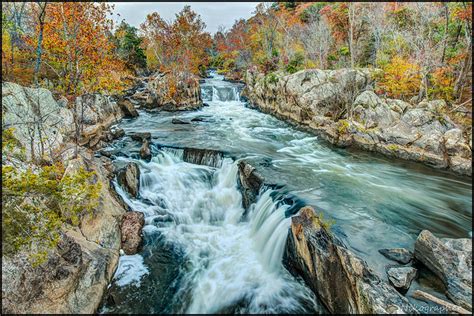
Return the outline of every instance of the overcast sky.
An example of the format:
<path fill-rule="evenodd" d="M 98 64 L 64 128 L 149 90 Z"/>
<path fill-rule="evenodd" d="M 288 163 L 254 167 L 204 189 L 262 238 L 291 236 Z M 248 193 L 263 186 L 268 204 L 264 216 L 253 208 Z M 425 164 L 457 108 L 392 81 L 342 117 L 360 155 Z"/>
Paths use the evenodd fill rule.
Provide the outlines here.
<path fill-rule="evenodd" d="M 198 13 L 206 24 L 208 32 L 212 33 L 216 32 L 219 26 L 222 25 L 228 29 L 232 26 L 235 20 L 241 18 L 247 18 L 251 17 L 252 13 L 255 9 L 257 2 L 159 2 L 155 3 L 145 2 L 112 2 L 115 6 L 115 13 L 121 16 L 115 15 L 116 22 L 120 22 L 123 18 L 128 23 L 136 27 L 145 21 L 147 14 L 154 12 L 159 13 L 161 17 L 167 21 L 174 21 L 175 14 L 179 12 L 185 5 L 189 4 L 194 11 Z"/>

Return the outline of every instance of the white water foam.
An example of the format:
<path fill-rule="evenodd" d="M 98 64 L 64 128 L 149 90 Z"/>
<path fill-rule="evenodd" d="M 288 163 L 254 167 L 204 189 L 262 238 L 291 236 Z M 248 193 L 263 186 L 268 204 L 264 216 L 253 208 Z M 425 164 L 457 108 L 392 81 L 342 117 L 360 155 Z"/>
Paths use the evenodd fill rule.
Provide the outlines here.
<path fill-rule="evenodd" d="M 311 310 L 317 309 L 313 293 L 289 275 L 282 265 L 282 258 L 290 222 L 284 215 L 287 205 L 277 207 L 270 195 L 271 191 L 265 192 L 250 211 L 248 222 L 242 220 L 242 197 L 237 187 L 237 164 L 225 158 L 220 169 L 186 163 L 171 152 L 162 151 L 149 162 L 130 159 L 139 165 L 141 173 L 140 184 L 140 199 L 147 199 L 149 203 L 130 198 L 121 189 L 116 190 L 132 208 L 144 212 L 146 224 L 144 234 L 160 231 L 167 241 L 180 246 L 185 252 L 188 265 L 174 302 L 183 305 L 180 310 L 189 313 L 213 313 L 239 307 L 241 311 L 255 313 L 298 312 L 310 305 Z M 180 298 L 189 296 L 187 301 Z M 162 220 L 166 216 L 169 220 Z"/>

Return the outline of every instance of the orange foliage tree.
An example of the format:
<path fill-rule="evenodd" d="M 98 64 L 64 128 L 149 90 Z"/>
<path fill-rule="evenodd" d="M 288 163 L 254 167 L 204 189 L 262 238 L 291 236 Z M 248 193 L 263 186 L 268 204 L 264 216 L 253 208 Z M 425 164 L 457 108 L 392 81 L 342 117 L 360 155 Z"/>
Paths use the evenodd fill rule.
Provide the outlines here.
<path fill-rule="evenodd" d="M 199 74 L 203 68 L 208 65 L 208 49 L 211 47 L 212 41 L 209 33 L 204 32 L 205 25 L 200 16 L 191 10 L 190 6 L 186 6 L 177 15 L 173 23 L 168 23 L 161 18 L 159 14 L 155 12 L 148 15 L 145 22 L 141 24 L 141 28 L 144 34 L 144 46 L 146 51 L 147 63 L 150 68 L 162 71 L 181 71 L 189 73 Z"/>

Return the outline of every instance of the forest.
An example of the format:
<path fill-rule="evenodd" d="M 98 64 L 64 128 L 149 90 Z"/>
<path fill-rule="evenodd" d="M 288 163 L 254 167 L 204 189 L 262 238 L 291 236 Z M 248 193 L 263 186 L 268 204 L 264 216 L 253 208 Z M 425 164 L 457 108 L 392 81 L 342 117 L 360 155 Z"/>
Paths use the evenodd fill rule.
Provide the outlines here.
<path fill-rule="evenodd" d="M 257 2 L 249 18 L 236 17 L 230 27 L 220 26 L 212 33 L 194 5 L 182 5 L 170 20 L 158 8 L 144 15 L 138 25 L 121 18 L 112 2 L 27 2 L 2 2 L 2 239 L 3 283 L 2 313 L 154 312 L 175 313 L 325 313 L 375 313 L 392 311 L 389 301 L 401 312 L 412 313 L 413 293 L 448 312 L 471 312 L 472 276 L 472 245 L 469 259 L 472 231 L 472 2 Z M 390 268 L 410 270 L 411 280 L 399 287 Z M 150 295 L 150 303 L 138 296 L 140 283 Z M 405 266 L 388 266 L 395 260 Z M 321 264 L 315 271 L 311 261 Z"/>

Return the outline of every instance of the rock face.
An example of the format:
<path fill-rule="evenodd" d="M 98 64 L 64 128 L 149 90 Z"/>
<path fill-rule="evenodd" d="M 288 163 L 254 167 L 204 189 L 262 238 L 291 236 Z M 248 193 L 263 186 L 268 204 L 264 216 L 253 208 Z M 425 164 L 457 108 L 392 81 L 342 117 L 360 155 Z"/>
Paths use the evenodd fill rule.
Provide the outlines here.
<path fill-rule="evenodd" d="M 244 161 L 240 161 L 238 164 L 239 176 L 239 182 L 240 188 L 242 195 L 242 203 L 243 208 L 247 211 L 252 203 L 255 203 L 261 187 L 263 185 L 264 181 L 263 177 L 257 172 L 253 166 Z"/>
<path fill-rule="evenodd" d="M 117 178 L 118 184 L 127 192 L 133 197 L 138 197 L 140 178 L 140 172 L 139 168 L 137 164 L 132 162 L 127 164 L 126 166 L 118 171 Z"/>
<path fill-rule="evenodd" d="M 128 212 L 123 215 L 122 220 L 121 230 L 122 238 L 122 248 L 127 255 L 132 255 L 137 253 L 142 241 L 142 229 L 145 223 L 144 218 L 144 214 L 140 212 L 132 211 L 133 212 Z"/>
<path fill-rule="evenodd" d="M 95 170 L 97 175 L 97 181 L 102 184 L 99 200 L 99 204 L 94 211 L 94 217 L 87 216 L 83 218 L 80 227 L 66 229 L 56 251 L 51 253 L 47 262 L 37 267 L 32 267 L 27 258 L 27 254 L 21 253 L 12 258 L 2 257 L 2 313 L 21 313 L 72 314 L 84 313 L 89 314 L 95 313 L 100 303 L 102 295 L 106 289 L 112 277 L 118 262 L 120 243 L 120 220 L 125 210 L 115 197 L 109 184 L 109 173 L 90 152 L 82 149 L 79 158 L 68 162 L 66 173 L 73 172 L 80 167 Z"/>
<path fill-rule="evenodd" d="M 463 130 L 442 113 L 446 106 L 443 100 L 425 101 L 415 106 L 399 100 L 380 98 L 371 90 L 374 83 L 372 73 L 379 70 L 357 69 L 322 70 L 309 69 L 288 75 L 278 72 L 267 76 L 257 73 L 248 71 L 245 78 L 247 85 L 242 94 L 246 96 L 252 105 L 265 112 L 308 128 L 324 139 L 338 146 L 355 146 L 366 150 L 379 152 L 385 155 L 420 162 L 436 168 L 447 168 L 458 174 L 472 175 L 471 130 Z"/>
<path fill-rule="evenodd" d="M 202 107 L 201 93 L 198 77 L 189 73 L 179 72 L 174 74 L 168 73 L 156 73 L 148 77 L 141 78 L 137 78 L 138 84 L 133 94 L 129 95 L 130 101 L 134 101 L 142 107 L 148 109 L 154 109 L 170 111 L 190 110 L 194 110 Z"/>
<path fill-rule="evenodd" d="M 319 297 L 330 313 L 346 314 L 351 313 L 374 313 L 378 314 L 391 313 L 417 313 L 416 309 L 392 287 L 382 280 L 369 268 L 366 263 L 347 250 L 324 226 L 311 207 L 304 207 L 299 211 L 299 215 L 293 217 L 284 255 L 284 264 L 291 273 L 302 277 L 306 283 Z"/>
<path fill-rule="evenodd" d="M 222 152 L 208 149 L 184 148 L 183 155 L 183 160 L 190 163 L 202 165 L 206 165 L 212 167 L 218 168 L 222 166 L 223 154 Z"/>
<path fill-rule="evenodd" d="M 421 232 L 416 241 L 414 255 L 416 259 L 422 263 L 435 274 L 444 282 L 447 291 L 446 295 L 456 304 L 472 311 L 472 239 L 438 239 L 430 232 L 425 230 Z"/>
<path fill-rule="evenodd" d="M 388 278 L 390 282 L 394 287 L 405 291 L 408 290 L 412 282 L 415 278 L 417 274 L 417 270 L 412 267 L 391 267 L 387 271 Z"/>
<path fill-rule="evenodd" d="M 407 249 L 403 248 L 393 248 L 391 249 L 380 249 L 379 252 L 387 258 L 398 262 L 402 264 L 406 264 L 410 262 L 412 260 L 413 254 L 412 252 Z"/>
<path fill-rule="evenodd" d="M 131 101 L 127 99 L 120 99 L 117 103 L 124 115 L 124 117 L 128 117 L 133 118 L 138 116 L 138 113 Z"/>
<path fill-rule="evenodd" d="M 26 153 L 26 158 L 31 160 L 32 152 L 35 157 L 44 156 L 50 159 L 60 147 L 74 132 L 74 117 L 72 112 L 65 107 L 63 103 L 58 104 L 54 99 L 50 91 L 46 89 L 39 88 L 37 89 L 24 87 L 14 83 L 4 82 L 2 85 L 2 121 L 4 128 L 14 128 L 13 133 L 16 139 L 24 146 Z M 41 126 L 42 136 L 37 132 L 38 124 L 27 122 L 39 122 L 41 117 L 43 118 Z M 39 141 L 43 138 L 43 142 Z"/>

